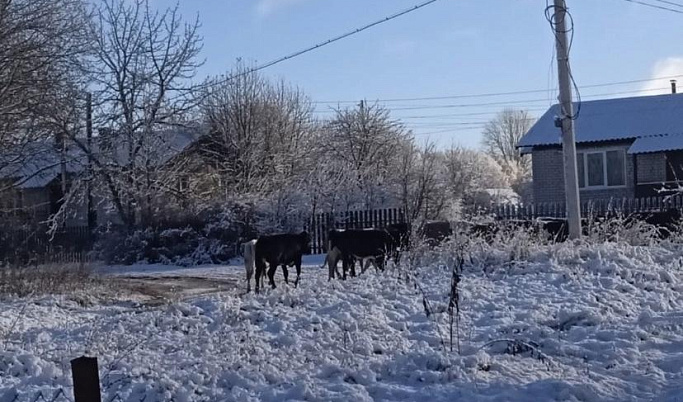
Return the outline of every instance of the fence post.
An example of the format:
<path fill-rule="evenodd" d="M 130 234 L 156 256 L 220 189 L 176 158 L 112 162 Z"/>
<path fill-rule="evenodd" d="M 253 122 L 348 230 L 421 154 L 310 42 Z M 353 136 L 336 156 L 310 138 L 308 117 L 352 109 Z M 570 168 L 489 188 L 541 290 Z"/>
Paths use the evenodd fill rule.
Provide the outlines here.
<path fill-rule="evenodd" d="M 72 374 L 74 389 L 74 402 L 101 402 L 101 397 L 97 359 L 93 357 L 87 357 L 83 356 L 78 358 L 71 360 Z"/>

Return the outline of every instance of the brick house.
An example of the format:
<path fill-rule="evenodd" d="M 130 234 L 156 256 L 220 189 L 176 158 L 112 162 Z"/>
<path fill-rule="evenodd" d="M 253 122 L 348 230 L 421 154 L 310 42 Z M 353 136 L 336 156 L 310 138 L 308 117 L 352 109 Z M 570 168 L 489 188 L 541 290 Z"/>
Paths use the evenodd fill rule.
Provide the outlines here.
<path fill-rule="evenodd" d="M 683 94 L 677 94 L 673 94 L 589 101 L 582 102 L 575 126 L 577 153 L 577 167 L 581 201 L 648 197 L 661 194 L 660 189 L 677 187 L 677 180 L 683 180 Z M 565 199 L 561 129 L 555 126 L 555 117 L 559 114 L 558 105 L 553 105 L 518 142 L 518 147 L 532 156 L 533 191 L 535 203 L 563 203 Z"/>

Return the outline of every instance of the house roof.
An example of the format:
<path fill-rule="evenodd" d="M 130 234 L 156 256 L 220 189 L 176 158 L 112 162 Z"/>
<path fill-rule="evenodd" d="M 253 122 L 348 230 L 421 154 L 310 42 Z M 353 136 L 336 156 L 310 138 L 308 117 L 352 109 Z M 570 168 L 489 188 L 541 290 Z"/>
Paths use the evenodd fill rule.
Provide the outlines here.
<path fill-rule="evenodd" d="M 42 140 L 22 145 L 0 153 L 0 178 L 13 179 L 15 187 L 26 189 L 44 187 L 61 174 L 62 165 L 61 161 L 62 155 L 55 146 L 53 140 Z M 185 150 L 198 139 L 198 135 L 191 132 L 170 130 L 161 132 L 147 140 L 144 145 L 149 149 L 144 153 L 144 157 L 152 159 L 153 164 L 162 165 Z M 101 138 L 95 137 L 91 149 L 94 154 L 101 153 L 108 162 L 120 165 L 128 164 L 127 142 L 122 141 L 115 141 L 114 150 L 103 151 L 104 147 L 97 145 Z M 70 143 L 64 154 L 66 173 L 78 173 L 84 171 L 87 165 L 87 154 L 75 144 Z"/>
<path fill-rule="evenodd" d="M 631 146 L 628 151 L 629 154 L 638 154 L 669 151 L 676 150 L 683 150 L 683 134 L 672 134 L 670 135 L 657 135 L 637 138 Z"/>
<path fill-rule="evenodd" d="M 575 137 L 577 143 L 584 143 L 633 139 L 642 137 L 669 134 L 683 133 L 683 94 L 667 94 L 662 95 L 586 101 L 582 102 L 579 115 L 575 122 Z M 555 126 L 555 117 L 559 115 L 559 105 L 553 105 L 532 127 L 522 138 L 518 143 L 518 147 L 528 147 L 561 144 L 560 129 Z M 576 102 L 573 109 L 577 110 Z"/>
<path fill-rule="evenodd" d="M 16 187 L 21 188 L 33 188 L 42 187 L 46 185 L 61 173 L 62 163 L 60 152 L 55 148 L 54 141 L 40 140 L 11 148 L 0 154 L 0 178 L 13 179 Z M 68 174 L 83 170 L 84 153 L 72 146 L 67 148 L 64 154 L 64 166 Z"/>

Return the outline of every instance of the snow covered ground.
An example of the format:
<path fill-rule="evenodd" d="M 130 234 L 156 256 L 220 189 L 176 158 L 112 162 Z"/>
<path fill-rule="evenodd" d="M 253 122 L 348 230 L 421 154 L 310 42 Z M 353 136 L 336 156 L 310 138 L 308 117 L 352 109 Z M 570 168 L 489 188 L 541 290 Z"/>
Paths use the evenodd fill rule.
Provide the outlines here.
<path fill-rule="evenodd" d="M 47 396 L 62 388 L 70 394 L 69 360 L 84 353 L 98 356 L 106 401 L 224 401 L 373 401 L 683 401 L 683 251 L 658 247 L 633 247 L 613 244 L 573 246 L 566 244 L 532 248 L 524 261 L 511 261 L 508 250 L 481 249 L 468 262 L 459 285 L 461 313 L 459 336 L 460 351 L 450 351 L 447 309 L 451 274 L 441 261 L 450 261 L 448 252 L 436 256 L 414 271 L 419 284 L 399 278 L 397 269 L 379 275 L 373 272 L 342 282 L 327 282 L 327 271 L 319 269 L 320 257 L 307 260 L 299 289 L 283 285 L 259 295 L 244 295 L 242 266 L 183 268 L 155 266 L 103 267 L 105 275 L 145 278 L 203 278 L 241 285 L 200 295 L 190 292 L 171 304 L 153 305 L 131 301 L 89 304 L 73 297 L 57 296 L 0 302 L 0 402 L 32 400 L 41 390 Z"/>

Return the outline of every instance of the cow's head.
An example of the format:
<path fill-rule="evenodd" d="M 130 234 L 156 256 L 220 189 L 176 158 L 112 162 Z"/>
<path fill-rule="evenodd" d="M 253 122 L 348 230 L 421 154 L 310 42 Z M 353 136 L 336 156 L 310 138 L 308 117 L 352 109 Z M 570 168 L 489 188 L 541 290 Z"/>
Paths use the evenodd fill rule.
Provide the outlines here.
<path fill-rule="evenodd" d="M 311 239 L 310 235 L 305 231 L 303 231 L 303 232 L 299 234 L 300 239 L 301 251 L 305 254 L 309 254 L 311 253 L 311 249 L 310 245 Z"/>

